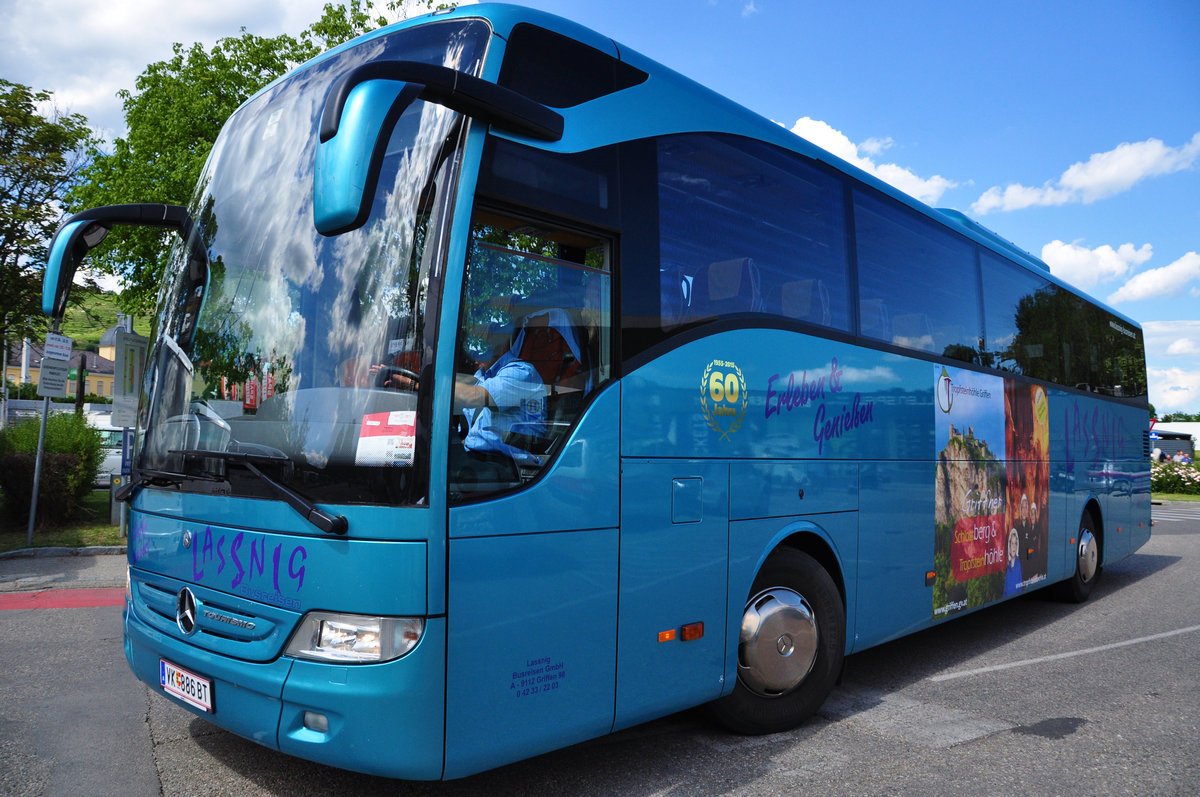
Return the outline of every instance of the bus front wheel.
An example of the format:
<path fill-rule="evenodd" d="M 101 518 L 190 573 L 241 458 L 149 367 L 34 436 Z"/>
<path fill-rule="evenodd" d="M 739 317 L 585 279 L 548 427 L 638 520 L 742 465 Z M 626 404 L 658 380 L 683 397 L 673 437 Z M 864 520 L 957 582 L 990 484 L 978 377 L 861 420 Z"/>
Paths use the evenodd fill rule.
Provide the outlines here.
<path fill-rule="evenodd" d="M 1090 513 L 1085 512 L 1081 519 L 1075 551 L 1075 571 L 1071 577 L 1057 585 L 1057 597 L 1065 602 L 1080 603 L 1086 601 L 1090 595 L 1095 584 L 1102 573 L 1100 540 L 1096 533 L 1094 520 Z"/>
<path fill-rule="evenodd" d="M 808 554 L 784 547 L 771 554 L 755 579 L 742 618 L 738 657 L 738 677 L 733 693 L 711 704 L 717 719 L 734 732 L 755 735 L 773 733 L 793 728 L 813 714 L 826 699 L 841 671 L 845 644 L 845 613 L 839 590 L 826 570 Z"/>

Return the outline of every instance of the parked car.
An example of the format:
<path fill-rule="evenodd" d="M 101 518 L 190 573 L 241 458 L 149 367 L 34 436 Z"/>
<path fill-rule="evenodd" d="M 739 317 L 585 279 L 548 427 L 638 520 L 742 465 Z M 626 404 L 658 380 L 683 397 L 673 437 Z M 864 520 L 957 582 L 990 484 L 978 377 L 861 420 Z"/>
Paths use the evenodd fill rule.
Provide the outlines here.
<path fill-rule="evenodd" d="M 95 487 L 107 487 L 110 483 L 111 475 L 120 475 L 122 460 L 122 443 L 123 429 L 111 426 L 106 415 L 100 417 L 89 415 L 88 422 L 101 433 L 103 439 L 102 446 L 104 457 L 97 471 L 95 483 Z"/>

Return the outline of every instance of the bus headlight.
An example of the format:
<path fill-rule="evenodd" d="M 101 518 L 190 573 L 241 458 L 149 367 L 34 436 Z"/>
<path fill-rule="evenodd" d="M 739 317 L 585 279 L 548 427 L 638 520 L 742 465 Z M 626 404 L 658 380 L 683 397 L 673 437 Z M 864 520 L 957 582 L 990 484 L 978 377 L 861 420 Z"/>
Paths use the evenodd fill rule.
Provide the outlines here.
<path fill-rule="evenodd" d="M 310 612 L 304 616 L 285 648 L 285 655 L 306 659 L 344 663 L 371 663 L 388 661 L 402 657 L 415 648 L 424 631 L 424 619 L 418 618 L 369 616 L 322 612 Z"/>

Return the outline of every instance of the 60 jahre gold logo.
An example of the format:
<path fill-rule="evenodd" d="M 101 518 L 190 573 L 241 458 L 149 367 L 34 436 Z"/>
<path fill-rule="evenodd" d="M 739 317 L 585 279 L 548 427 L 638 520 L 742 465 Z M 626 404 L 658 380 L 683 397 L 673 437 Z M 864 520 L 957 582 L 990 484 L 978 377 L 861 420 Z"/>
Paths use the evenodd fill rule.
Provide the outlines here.
<path fill-rule="evenodd" d="M 744 422 L 748 405 L 748 393 L 743 373 L 732 361 L 712 360 L 704 371 L 701 382 L 701 404 L 704 417 L 710 428 L 719 433 L 721 438 L 727 440 Z"/>

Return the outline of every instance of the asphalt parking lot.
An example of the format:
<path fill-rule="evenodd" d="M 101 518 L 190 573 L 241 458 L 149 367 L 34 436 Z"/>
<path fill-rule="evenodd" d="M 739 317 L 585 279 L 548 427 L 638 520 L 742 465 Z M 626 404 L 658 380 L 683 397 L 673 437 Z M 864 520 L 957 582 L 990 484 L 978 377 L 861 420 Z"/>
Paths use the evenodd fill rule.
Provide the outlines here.
<path fill-rule="evenodd" d="M 357 775 L 283 756 L 217 729 L 133 680 L 121 654 L 120 605 L 47 608 L 0 606 L 0 794 L 284 795 L 465 794 L 647 795 L 894 794 L 1188 794 L 1200 792 L 1200 597 L 1195 575 L 1200 563 L 1200 504 L 1155 505 L 1153 538 L 1138 554 L 1107 568 L 1090 601 L 1073 607 L 1033 594 L 848 658 L 843 682 L 815 718 L 792 732 L 763 737 L 733 737 L 713 725 L 699 709 L 466 779 L 442 784 L 404 783 Z M 124 585 L 122 556 L 0 561 L 0 601 L 11 595 L 52 594 L 74 586 L 112 596 Z"/>

